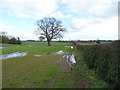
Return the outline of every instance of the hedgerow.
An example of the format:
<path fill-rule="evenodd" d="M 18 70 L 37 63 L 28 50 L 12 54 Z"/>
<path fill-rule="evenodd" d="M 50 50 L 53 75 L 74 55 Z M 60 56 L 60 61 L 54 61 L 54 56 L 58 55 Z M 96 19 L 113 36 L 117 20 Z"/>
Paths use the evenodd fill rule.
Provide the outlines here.
<path fill-rule="evenodd" d="M 120 46 L 120 41 L 115 41 L 115 42 L 107 44 L 103 44 L 89 45 L 84 45 L 78 44 L 77 43 L 76 48 L 79 50 L 83 53 L 83 57 L 86 63 L 89 68 L 95 70 L 95 71 L 99 76 L 113 87 L 115 88 L 119 88 L 120 84 L 120 79 L 118 73 L 120 72 L 118 72 L 120 68 L 120 58 L 119 60 L 120 55 L 119 52 L 120 54 L 120 49 L 118 48 L 120 48 L 119 44 Z"/>

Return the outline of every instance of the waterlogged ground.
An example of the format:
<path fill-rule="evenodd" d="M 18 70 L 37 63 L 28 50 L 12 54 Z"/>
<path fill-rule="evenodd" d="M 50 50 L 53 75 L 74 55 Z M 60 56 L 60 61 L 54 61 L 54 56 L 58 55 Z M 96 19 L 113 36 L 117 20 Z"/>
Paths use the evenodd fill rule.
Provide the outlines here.
<path fill-rule="evenodd" d="M 68 43 L 52 43 L 53 46 L 48 47 L 47 44 L 48 43 L 44 43 L 34 42 L 35 43 L 29 42 L 23 42 L 23 44 L 21 45 L 15 45 L 3 44 L 3 52 L 2 54 L 8 54 L 16 52 L 27 52 L 27 55 L 26 55 L 22 57 L 18 57 L 10 58 L 3 60 L 3 88 L 51 88 L 49 87 L 56 88 L 61 88 L 76 87 L 75 84 L 76 83 L 74 77 L 70 71 L 70 69 L 62 58 L 62 56 L 65 54 L 62 52 L 72 52 L 72 49 L 64 46 L 69 46 L 72 44 Z M 40 56 L 33 56 L 35 55 L 42 55 Z M 57 53 L 55 54 L 49 54 L 51 53 Z"/>
<path fill-rule="evenodd" d="M 57 52 L 58 51 L 63 50 L 63 53 L 65 51 L 69 51 L 67 52 L 72 51 L 70 48 L 64 46 L 71 46 L 71 44 L 69 43 L 52 43 L 52 46 L 48 47 L 47 44 L 47 42 L 41 42 L 43 43 L 39 42 L 23 42 L 22 45 L 16 45 L 6 44 L 2 44 L 2 47 L 4 47 L 2 50 L 2 54 L 5 55 L 3 54 L 8 54 L 16 52 L 20 52 L 20 53 L 24 52 L 28 52 L 30 55 L 41 54 L 53 52 Z"/>
<path fill-rule="evenodd" d="M 0 55 L 0 59 L 2 60 L 16 57 L 23 57 L 27 55 L 27 52 L 22 53 L 16 52 L 14 53 L 7 54 L 3 55 Z M 55 53 L 50 53 L 52 52 L 48 53 L 42 55 L 38 54 L 33 55 L 35 56 L 39 56 L 37 57 L 42 56 L 44 55 L 44 56 L 48 55 L 52 55 L 55 54 L 53 55 L 57 54 L 61 54 L 65 53 L 61 50 Z"/>
<path fill-rule="evenodd" d="M 14 53 L 2 55 L 0 55 L 0 59 L 2 60 L 11 58 L 18 57 L 22 57 L 28 54 L 27 53 L 27 52 L 22 53 L 16 52 Z"/>
<path fill-rule="evenodd" d="M 64 64 L 62 64 L 61 59 L 60 60 L 61 55 L 56 55 L 58 56 L 45 56 L 37 57 L 29 56 L 29 59 L 26 58 L 28 57 L 25 57 L 17 59 L 17 58 L 12 60 L 12 62 L 8 62 L 7 60 L 3 62 L 3 86 L 4 88 L 13 87 L 21 87 L 32 88 L 55 87 L 75 87 L 73 86 L 75 84 L 73 83 L 72 83 L 72 79 L 71 82 L 66 82 L 71 78 L 68 76 L 70 72 L 64 68 Z M 69 85 L 70 84 L 72 84 L 73 84 L 73 85 Z"/>
<path fill-rule="evenodd" d="M 0 55 L 4 55 L 8 54 L 8 55 L 12 53 L 19 52 L 20 54 L 24 52 L 27 52 L 27 54 L 22 57 L 15 57 L 2 60 L 2 80 L 3 88 L 87 88 L 106 88 L 108 87 L 106 83 L 97 76 L 96 73 L 88 68 L 85 63 L 82 55 L 80 51 L 74 50 L 73 49 L 72 44 L 68 43 L 52 43 L 52 46 L 48 47 L 46 42 L 22 42 L 22 44 L 20 45 L 3 44 L 1 45 L 0 46 L 5 48 L 2 48 L 2 53 L 0 53 Z M 74 52 L 75 58 L 77 63 L 72 70 L 66 62 L 66 60 L 62 58 L 64 56 L 66 52 L 72 54 L 70 53 Z"/>

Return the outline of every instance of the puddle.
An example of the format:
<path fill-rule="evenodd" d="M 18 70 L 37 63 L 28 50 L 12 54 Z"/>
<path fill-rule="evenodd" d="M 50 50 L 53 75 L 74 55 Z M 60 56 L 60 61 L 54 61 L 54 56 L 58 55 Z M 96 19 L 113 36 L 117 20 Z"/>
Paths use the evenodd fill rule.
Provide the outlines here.
<path fill-rule="evenodd" d="M 63 54 L 64 53 L 61 49 L 60 51 L 56 52 L 58 54 Z"/>
<path fill-rule="evenodd" d="M 65 47 L 73 49 L 73 46 L 65 46 Z"/>
<path fill-rule="evenodd" d="M 76 63 L 74 56 L 74 54 L 70 55 L 71 54 L 66 54 L 63 56 L 63 60 L 64 58 L 69 65 L 70 62 L 74 64 Z"/>
<path fill-rule="evenodd" d="M 42 55 L 36 54 L 37 55 L 33 55 L 39 57 L 39 56 L 43 56 Z"/>
<path fill-rule="evenodd" d="M 23 53 L 16 52 L 14 53 L 2 55 L 0 55 L 0 59 L 7 59 L 15 57 L 22 57 L 28 54 L 26 53 L 28 52 Z"/>
<path fill-rule="evenodd" d="M 73 46 L 71 46 L 71 49 L 73 49 Z"/>
<path fill-rule="evenodd" d="M 5 47 L 0 47 L 0 49 L 1 49 Z"/>
<path fill-rule="evenodd" d="M 61 57 L 65 58 L 67 56 L 65 55 Z"/>
<path fill-rule="evenodd" d="M 70 58 L 70 62 L 75 63 L 76 63 L 73 53 Z"/>

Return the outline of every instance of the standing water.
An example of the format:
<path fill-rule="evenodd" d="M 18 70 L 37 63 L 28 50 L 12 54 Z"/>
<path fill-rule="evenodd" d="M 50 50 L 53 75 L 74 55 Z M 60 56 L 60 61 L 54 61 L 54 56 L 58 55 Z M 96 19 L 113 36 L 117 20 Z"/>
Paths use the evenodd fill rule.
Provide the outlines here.
<path fill-rule="evenodd" d="M 0 47 L 0 49 L 1 49 L 5 47 Z"/>
<path fill-rule="evenodd" d="M 16 52 L 14 53 L 2 55 L 0 55 L 0 59 L 7 59 L 15 57 L 22 57 L 28 54 L 26 53 L 28 52 L 23 53 Z"/>
<path fill-rule="evenodd" d="M 64 53 L 61 49 L 60 51 L 56 52 L 58 54 L 63 54 Z"/>

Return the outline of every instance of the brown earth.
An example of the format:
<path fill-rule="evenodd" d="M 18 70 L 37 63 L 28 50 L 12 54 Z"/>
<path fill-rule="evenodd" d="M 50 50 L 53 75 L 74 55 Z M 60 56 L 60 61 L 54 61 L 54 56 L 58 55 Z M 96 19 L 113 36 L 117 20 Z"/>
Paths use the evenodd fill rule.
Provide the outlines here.
<path fill-rule="evenodd" d="M 68 75 L 69 79 L 68 82 L 73 82 L 71 80 L 71 78 L 74 72 L 76 76 L 75 76 L 77 79 L 76 85 L 77 83 L 76 87 L 77 85 L 77 88 L 86 88 L 87 85 L 86 84 L 85 80 L 83 80 L 83 75 L 85 72 L 79 70 L 78 72 L 78 70 L 74 70 L 74 68 L 72 69 L 67 63 L 65 59 L 64 60 L 63 57 L 60 58 L 58 63 L 60 64 L 60 67 L 62 71 L 65 70 L 69 71 Z M 69 88 L 74 88 L 70 86 L 73 86 L 69 83 Z"/>

